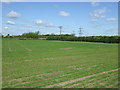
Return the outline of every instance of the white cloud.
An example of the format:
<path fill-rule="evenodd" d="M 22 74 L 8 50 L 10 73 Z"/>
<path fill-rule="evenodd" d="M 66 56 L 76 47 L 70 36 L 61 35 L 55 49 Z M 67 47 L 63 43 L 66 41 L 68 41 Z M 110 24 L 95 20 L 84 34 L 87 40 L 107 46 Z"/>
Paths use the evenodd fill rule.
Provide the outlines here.
<path fill-rule="evenodd" d="M 36 19 L 35 24 L 39 25 L 43 25 L 45 23 L 41 20 L 37 20 Z"/>
<path fill-rule="evenodd" d="M 57 27 L 53 24 L 46 24 L 45 27 Z"/>
<path fill-rule="evenodd" d="M 91 5 L 94 6 L 99 6 L 99 3 L 97 2 L 91 2 Z"/>
<path fill-rule="evenodd" d="M 98 22 L 96 21 L 98 20 L 93 18 L 91 19 L 92 23 L 97 24 Z"/>
<path fill-rule="evenodd" d="M 55 25 L 51 23 L 47 23 L 42 20 L 37 20 L 36 19 L 35 24 L 38 25 L 45 27 L 57 27 Z"/>
<path fill-rule="evenodd" d="M 92 19 L 92 21 L 97 21 L 99 19 L 107 17 L 105 15 L 105 13 L 106 13 L 109 11 L 104 8 L 102 9 L 94 10 L 94 11 L 90 13 L 90 15 Z"/>
<path fill-rule="evenodd" d="M 61 16 L 70 16 L 70 13 L 64 11 L 60 11 L 59 14 Z"/>
<path fill-rule="evenodd" d="M 6 30 L 9 28 L 6 26 L 3 28 Z"/>
<path fill-rule="evenodd" d="M 115 21 L 118 19 L 116 18 L 107 18 L 106 20 L 110 22 Z"/>
<path fill-rule="evenodd" d="M 100 10 L 96 10 L 93 12 L 89 14 L 94 18 L 104 18 L 106 16 L 104 14 L 107 12 L 106 9 L 98 9 Z"/>
<path fill-rule="evenodd" d="M 7 24 L 13 25 L 17 24 L 15 22 L 11 21 L 7 21 Z"/>
<path fill-rule="evenodd" d="M 7 17 L 12 18 L 17 18 L 21 15 L 20 14 L 14 11 L 12 11 L 8 13 L 7 16 Z"/>

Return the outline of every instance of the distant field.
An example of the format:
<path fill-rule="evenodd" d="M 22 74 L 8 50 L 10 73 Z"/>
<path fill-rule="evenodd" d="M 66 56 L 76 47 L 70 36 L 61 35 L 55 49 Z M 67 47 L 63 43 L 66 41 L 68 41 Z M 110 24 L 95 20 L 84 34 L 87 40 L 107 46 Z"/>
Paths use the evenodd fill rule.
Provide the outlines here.
<path fill-rule="evenodd" d="M 3 39 L 3 44 L 2 42 L 3 48 L 3 54 L 2 52 L 3 58 L 3 88 L 118 88 L 118 44 L 99 43 L 83 42 L 79 42 L 59 41 L 35 40 L 15 40 Z"/>

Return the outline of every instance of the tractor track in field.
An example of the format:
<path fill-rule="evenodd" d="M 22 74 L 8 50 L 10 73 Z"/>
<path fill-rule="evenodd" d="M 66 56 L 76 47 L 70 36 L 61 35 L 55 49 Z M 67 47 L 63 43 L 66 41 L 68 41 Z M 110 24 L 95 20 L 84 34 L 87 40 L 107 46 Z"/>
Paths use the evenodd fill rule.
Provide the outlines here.
<path fill-rule="evenodd" d="M 25 84 L 33 82 L 34 81 L 30 81 L 22 82 L 22 81 L 35 77 L 39 78 L 43 78 L 43 76 L 47 76 L 59 73 L 64 72 L 62 71 L 57 71 L 55 72 L 47 73 L 35 75 L 30 76 L 21 78 L 13 79 L 8 82 L 8 83 L 17 82 L 16 84 L 11 85 L 9 85 L 13 87 L 17 85 Z M 4 82 L 3 81 L 3 83 L 4 83 Z"/>
<path fill-rule="evenodd" d="M 17 79 L 13 79 L 9 81 L 9 83 L 15 82 L 15 81 L 18 83 L 14 84 L 12 86 L 20 85 L 22 83 L 22 81 L 32 78 L 32 77 L 38 77 L 38 78 L 42 78 L 45 79 L 45 78 L 43 78 L 43 76 L 49 76 L 49 75 L 54 75 L 58 73 L 62 73 L 62 72 L 65 72 L 66 70 L 62 71 L 51 72 L 51 73 L 44 73 L 44 74 L 32 75 L 33 76 L 23 77 L 23 78 L 17 78 Z M 68 76 L 69 74 L 60 75 L 59 77 L 64 77 L 64 76 Z M 92 66 L 88 67 L 88 69 L 90 69 L 90 67 L 92 68 L 97 65 L 92 65 Z M 27 83 L 26 84 L 29 83 L 30 81 L 24 82 L 23 84 Z M 84 68 L 85 70 L 86 66 L 82 68 L 82 69 Z M 46 78 L 46 80 L 49 80 L 49 78 Z M 75 67 L 73 68 L 74 69 Z M 71 75 L 71 74 L 70 75 Z M 51 78 L 50 78 L 51 79 Z"/>
<path fill-rule="evenodd" d="M 65 86 L 64 88 L 71 88 L 82 84 L 82 82 L 78 83 L 76 83 L 69 86 Z M 86 82 L 92 81 L 97 79 L 91 79 L 88 81 Z"/>
<path fill-rule="evenodd" d="M 70 71 L 68 70 L 64 70 L 62 71 L 58 71 L 49 73 L 45 73 L 36 75 L 28 76 L 20 78 L 16 78 L 16 79 L 9 80 L 9 82 L 20 81 L 32 78 L 33 77 L 39 77 L 40 78 L 41 77 L 42 79 L 42 76 L 46 76 L 53 75 L 59 73 L 65 72 L 66 71 Z M 87 66 L 81 68 L 83 69 L 89 69 L 93 67 L 94 66 L 96 65 L 92 65 L 87 68 L 86 68 Z M 69 74 L 65 74 L 58 77 L 62 77 L 66 76 L 71 75 L 70 72 Z M 74 68 L 70 68 L 74 70 L 75 70 L 75 66 Z M 71 73 L 73 73 L 72 71 Z M 69 66 L 68 65 L 68 67 L 69 67 Z M 76 69 L 77 69 L 77 68 L 76 67 Z"/>
<path fill-rule="evenodd" d="M 62 88 L 74 88 L 75 87 L 76 89 L 76 86 L 80 86 L 80 88 L 84 88 L 84 86 L 81 84 L 86 83 L 88 84 L 85 84 L 85 89 L 86 88 L 96 87 L 95 86 L 95 84 L 98 83 L 101 85 L 104 85 L 109 82 L 106 80 L 108 80 L 115 77 L 116 76 L 111 76 L 109 77 L 103 77 L 106 79 L 102 79 L 102 80 L 97 78 L 89 79 L 91 80 L 86 80 L 81 82 L 75 83 L 71 85 L 65 86 Z M 104 82 L 103 83 L 103 81 L 104 81 Z"/>
<path fill-rule="evenodd" d="M 57 72 L 47 73 L 36 75 L 34 75 L 26 77 L 15 79 L 10 80 L 9 82 L 20 81 L 24 80 L 25 79 L 29 79 L 33 77 L 39 77 L 39 78 L 43 76 L 53 75 L 54 74 L 64 72 L 62 71 L 55 71 Z"/>
<path fill-rule="evenodd" d="M 44 76 L 48 76 L 53 75 L 67 71 L 68 71 L 70 70 L 66 70 L 62 71 L 58 71 L 49 73 L 46 73 L 35 75 L 25 77 L 13 79 L 8 81 L 10 82 L 7 83 L 18 82 L 15 84 L 11 86 L 14 86 L 22 84 L 22 82 L 23 81 L 34 77 L 39 78 L 41 78 L 45 80 L 51 80 L 53 78 L 44 78 Z M 58 76 L 59 78 L 64 77 L 70 75 L 72 75 L 70 74 L 74 72 L 72 72 L 68 74 L 65 74 Z M 23 83 L 23 84 L 26 83 L 26 84 L 30 82 L 31 81 L 27 81 Z M 88 68 L 95 66 L 93 65 Z M 55 79 L 56 81 L 60 79 Z M 86 65 L 84 68 L 86 69 Z M 69 67 L 69 66 L 68 65 L 68 67 Z M 71 67 L 71 69 L 72 69 L 72 68 Z M 74 69 L 73 68 L 73 70 L 74 70 Z M 3 83 L 4 83 L 4 82 L 3 81 Z"/>
<path fill-rule="evenodd" d="M 78 85 L 82 85 L 83 83 L 89 83 L 85 85 L 86 86 L 89 87 L 89 85 L 95 86 L 91 84 L 95 84 L 96 82 L 100 84 L 102 84 L 106 82 L 100 82 L 114 77 L 114 76 L 111 76 L 101 80 L 98 80 L 99 79 L 93 78 L 93 79 L 87 80 L 84 82 L 84 81 L 80 82 L 68 86 L 65 86 L 64 88 L 72 88 L 78 86 Z M 84 86 L 81 86 L 81 88 Z M 93 83 L 93 82 L 95 82 Z M 90 87 L 91 87 L 91 86 Z"/>
<path fill-rule="evenodd" d="M 89 83 L 84 86 L 87 88 L 94 87 L 100 85 L 105 86 L 105 84 L 109 82 L 108 80 L 112 78 L 115 78 L 114 77 L 113 75 L 112 77 L 108 77 L 104 79 L 95 81 L 96 82 Z M 98 85 L 94 85 L 97 83 L 98 83 Z M 84 87 L 83 85 L 82 88 Z M 112 79 L 112 80 L 113 80 L 114 79 Z"/>
<path fill-rule="evenodd" d="M 75 79 L 67 81 L 61 83 L 50 85 L 43 87 L 44 88 L 50 88 L 56 86 L 62 86 L 72 83 L 86 79 L 92 77 L 97 76 L 111 72 L 116 71 L 119 69 L 115 69 L 113 70 L 107 71 L 96 74 L 91 75 L 80 78 Z"/>

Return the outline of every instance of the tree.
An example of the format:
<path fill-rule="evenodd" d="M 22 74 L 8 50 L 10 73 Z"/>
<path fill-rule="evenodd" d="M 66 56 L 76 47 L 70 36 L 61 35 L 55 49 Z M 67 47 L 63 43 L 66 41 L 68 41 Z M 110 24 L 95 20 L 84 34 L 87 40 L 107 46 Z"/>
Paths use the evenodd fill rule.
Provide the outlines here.
<path fill-rule="evenodd" d="M 22 37 L 27 38 L 35 38 L 33 39 L 38 38 L 38 33 L 30 32 L 28 33 L 26 33 L 22 34 Z"/>
<path fill-rule="evenodd" d="M 37 31 L 36 34 L 39 35 L 40 33 L 40 31 Z"/>

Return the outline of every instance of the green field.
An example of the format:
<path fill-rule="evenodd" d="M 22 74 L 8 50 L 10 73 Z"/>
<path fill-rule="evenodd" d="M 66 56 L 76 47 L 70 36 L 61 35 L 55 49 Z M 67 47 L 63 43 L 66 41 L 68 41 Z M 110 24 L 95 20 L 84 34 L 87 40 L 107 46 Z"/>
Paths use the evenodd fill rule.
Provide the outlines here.
<path fill-rule="evenodd" d="M 89 42 L 79 42 L 61 41 L 57 41 L 37 40 L 27 40 L 3 39 L 2 43 L 3 53 L 2 51 L 3 59 L 3 63 L 2 61 L 3 67 L 3 88 L 118 88 L 118 44 L 99 43 Z"/>

